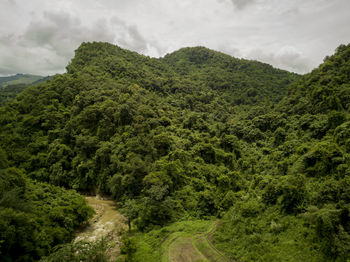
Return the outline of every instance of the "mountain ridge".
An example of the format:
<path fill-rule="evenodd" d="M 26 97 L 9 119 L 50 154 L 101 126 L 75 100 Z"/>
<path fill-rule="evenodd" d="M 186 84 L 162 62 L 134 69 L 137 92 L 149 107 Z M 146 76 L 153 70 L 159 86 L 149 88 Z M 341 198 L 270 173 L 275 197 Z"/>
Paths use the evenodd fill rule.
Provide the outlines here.
<path fill-rule="evenodd" d="M 10 76 L 0 77 L 0 88 L 3 87 L 10 85 L 19 84 L 30 84 L 42 78 L 43 78 L 43 76 L 28 74 L 17 73 L 17 74 Z"/>

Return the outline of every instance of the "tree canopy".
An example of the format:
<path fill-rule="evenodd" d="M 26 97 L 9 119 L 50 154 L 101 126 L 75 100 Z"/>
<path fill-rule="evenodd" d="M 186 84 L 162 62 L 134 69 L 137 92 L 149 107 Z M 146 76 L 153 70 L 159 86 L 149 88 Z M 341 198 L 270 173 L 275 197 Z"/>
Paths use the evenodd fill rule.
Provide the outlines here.
<path fill-rule="evenodd" d="M 297 249 L 295 261 L 314 259 L 345 261 L 350 257 L 349 157 L 350 151 L 349 117 L 350 93 L 350 46 L 343 45 L 318 68 L 303 76 L 284 71 L 263 63 L 236 58 L 202 47 L 183 48 L 160 59 L 146 57 L 107 43 L 94 42 L 82 44 L 75 52 L 75 56 L 67 67 L 67 73 L 55 76 L 46 82 L 27 88 L 11 102 L 0 108 L 0 163 L 5 169 L 4 177 L 14 177 L 4 181 L 0 212 L 5 216 L 0 227 L 2 256 L 10 257 L 11 243 L 21 242 L 21 252 L 36 257 L 50 250 L 51 245 L 67 240 L 75 225 L 89 217 L 89 211 L 78 196 L 72 191 L 67 207 L 51 203 L 45 206 L 28 211 L 12 206 L 13 198 L 31 202 L 44 189 L 56 192 L 45 196 L 61 203 L 60 199 L 67 196 L 57 186 L 89 193 L 103 193 L 124 204 L 124 212 L 139 230 L 146 231 L 185 218 L 207 218 L 213 216 L 223 219 L 213 238 L 218 248 L 242 261 L 253 260 L 258 252 L 265 261 L 280 261 L 283 254 L 288 260 Z M 45 209 L 52 210 L 41 219 L 56 223 L 62 231 L 53 226 L 45 243 L 30 244 L 39 247 L 29 253 L 27 246 L 37 224 L 28 223 Z M 29 227 L 27 240 L 12 240 L 6 223 Z M 67 208 L 73 205 L 76 209 Z"/>

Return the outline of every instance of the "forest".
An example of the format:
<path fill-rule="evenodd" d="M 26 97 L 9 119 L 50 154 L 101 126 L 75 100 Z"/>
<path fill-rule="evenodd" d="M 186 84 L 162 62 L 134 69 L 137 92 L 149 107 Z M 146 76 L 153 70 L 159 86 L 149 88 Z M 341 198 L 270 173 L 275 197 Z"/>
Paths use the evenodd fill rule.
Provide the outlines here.
<path fill-rule="evenodd" d="M 118 261 L 160 261 L 158 248 L 164 236 L 172 230 L 192 230 L 203 227 L 211 220 L 219 221 L 211 237 L 214 246 L 231 261 L 350 261 L 350 45 L 341 45 L 317 68 L 305 75 L 291 73 L 260 62 L 240 59 L 203 47 L 182 48 L 161 58 L 150 58 L 108 43 L 81 43 L 65 73 L 51 77 L 44 82 L 25 87 L 17 96 L 0 106 L 0 261 L 37 261 L 62 256 L 69 248 L 56 249 L 71 242 L 75 230 L 90 219 L 94 213 L 81 195 L 105 195 L 118 202 L 132 226 L 133 232 L 124 233 L 122 251 L 127 254 Z M 90 258 L 85 261 L 104 261 Z"/>
<path fill-rule="evenodd" d="M 15 97 L 27 87 L 31 85 L 35 85 L 46 81 L 52 78 L 51 76 L 44 77 L 42 76 L 33 75 L 25 74 L 17 74 L 13 76 L 1 77 L 0 78 L 0 106 L 2 106 L 11 101 L 15 99 Z"/>

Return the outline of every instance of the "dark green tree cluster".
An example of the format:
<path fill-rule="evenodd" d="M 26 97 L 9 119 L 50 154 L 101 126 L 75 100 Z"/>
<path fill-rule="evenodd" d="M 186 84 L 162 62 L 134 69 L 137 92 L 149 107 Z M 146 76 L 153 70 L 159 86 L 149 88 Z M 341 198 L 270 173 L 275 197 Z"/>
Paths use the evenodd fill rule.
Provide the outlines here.
<path fill-rule="evenodd" d="M 301 261 L 318 254 L 317 258 L 329 260 L 349 258 L 349 164 L 350 142 L 347 86 L 349 85 L 349 58 L 350 46 L 339 46 L 335 55 L 325 59 L 325 63 L 309 74 L 301 76 L 277 69 L 263 63 L 235 58 L 203 47 L 185 48 L 159 59 L 151 58 L 105 43 L 83 43 L 76 51 L 76 55 L 67 67 L 67 73 L 53 77 L 50 81 L 28 88 L 13 101 L 0 109 L 0 145 L 7 153 L 6 164 L 22 169 L 30 179 L 85 192 L 107 194 L 124 204 L 124 214 L 142 231 L 184 218 L 223 217 L 223 222 L 214 237 L 217 246 L 234 257 L 244 260 L 252 260 L 258 252 L 264 260 L 281 260 L 281 255 L 288 255 L 295 250 L 303 251 L 296 259 Z M 286 243 L 291 237 L 298 241 Z M 273 246 L 272 252 L 265 251 Z M 248 255 L 241 250 L 249 250 Z"/>
<path fill-rule="evenodd" d="M 73 191 L 63 189 L 44 183 L 31 180 L 19 169 L 8 166 L 6 155 L 3 150 L 0 150 L 0 255 L 1 261 L 31 261 L 36 260 L 43 256 L 48 254 L 55 245 L 71 241 L 75 229 L 87 220 L 92 214 L 92 209 L 86 205 L 84 198 Z"/>
<path fill-rule="evenodd" d="M 16 96 L 24 90 L 27 86 L 28 85 L 22 84 L 15 84 L 17 85 L 12 85 L 4 87 L 0 87 L 0 106 L 2 106 L 11 101 L 15 99 Z"/>

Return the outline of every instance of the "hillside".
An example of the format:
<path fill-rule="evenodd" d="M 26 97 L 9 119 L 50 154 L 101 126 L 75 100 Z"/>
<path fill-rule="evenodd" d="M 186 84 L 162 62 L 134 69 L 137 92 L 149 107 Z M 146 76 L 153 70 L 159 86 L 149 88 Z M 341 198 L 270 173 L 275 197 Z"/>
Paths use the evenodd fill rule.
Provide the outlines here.
<path fill-rule="evenodd" d="M 236 195 L 233 207 L 225 214 L 222 225 L 215 234 L 214 238 L 218 248 L 224 250 L 229 256 L 252 262 L 258 258 L 262 261 L 345 261 L 350 258 L 349 239 L 350 225 L 349 221 L 350 179 L 349 115 L 350 45 L 340 45 L 332 56 L 326 58 L 324 63 L 289 86 L 287 95 L 276 107 L 274 111 L 268 114 L 262 114 L 252 119 L 262 131 L 267 127 L 275 125 L 274 119 L 278 116 L 283 117 L 283 121 L 278 124 L 268 140 L 247 159 L 251 169 L 252 179 L 248 190 L 244 194 Z"/>
<path fill-rule="evenodd" d="M 17 74 L 17 75 L 6 77 L 0 77 L 0 106 L 2 106 L 11 101 L 21 92 L 27 87 L 30 85 L 35 85 L 46 81 L 52 78 L 51 76 L 45 77 L 33 75 L 21 74 Z"/>
<path fill-rule="evenodd" d="M 15 74 L 17 75 L 2 77 L 0 77 L 0 88 L 3 87 L 5 87 L 11 85 L 26 84 L 30 84 L 43 78 L 42 76 L 26 74 Z"/>
<path fill-rule="evenodd" d="M 193 47 L 191 48 L 183 48 L 175 52 L 166 55 L 162 60 L 171 66 L 175 72 L 188 79 L 199 81 L 214 90 L 221 90 L 230 89 L 230 95 L 235 97 L 236 104 L 256 103 L 266 99 L 270 102 L 275 102 L 280 100 L 286 93 L 286 86 L 298 77 L 286 71 L 274 68 L 270 65 L 255 61 L 251 61 L 243 59 L 238 59 L 225 54 L 208 49 L 204 47 Z"/>
<path fill-rule="evenodd" d="M 236 58 L 202 47 L 185 48 L 159 59 L 151 58 L 105 43 L 82 43 L 75 52 L 75 56 L 67 67 L 67 73 L 55 76 L 46 82 L 26 88 L 14 101 L 0 108 L 0 136 L 1 158 L 7 170 L 16 167 L 30 183 L 46 183 L 84 193 L 108 195 L 122 204 L 124 213 L 137 231 L 128 235 L 123 244 L 135 246 L 124 251 L 136 261 L 153 261 L 160 256 L 158 248 L 178 227 L 173 222 L 187 220 L 191 229 L 191 220 L 204 221 L 214 217 L 220 219 L 216 231 L 211 233 L 211 241 L 222 255 L 242 261 L 343 261 L 349 258 L 349 174 L 348 93 L 349 77 L 349 46 L 340 46 L 334 55 L 326 59 L 325 63 L 311 73 L 301 76 L 277 69 L 263 63 Z M 0 246 L 1 254 L 16 247 L 8 238 L 2 238 L 5 244 Z M 69 241 L 67 237 L 51 243 L 40 255 L 47 255 L 54 244 Z M 199 222 L 192 226 L 206 232 Z M 89 215 L 87 211 L 80 219 L 85 221 Z M 19 245 L 25 254 L 26 245 Z M 55 216 L 46 219 L 56 221 Z M 1 211 L 5 208 L 0 200 Z M 69 231 L 75 225 L 69 224 Z"/>

